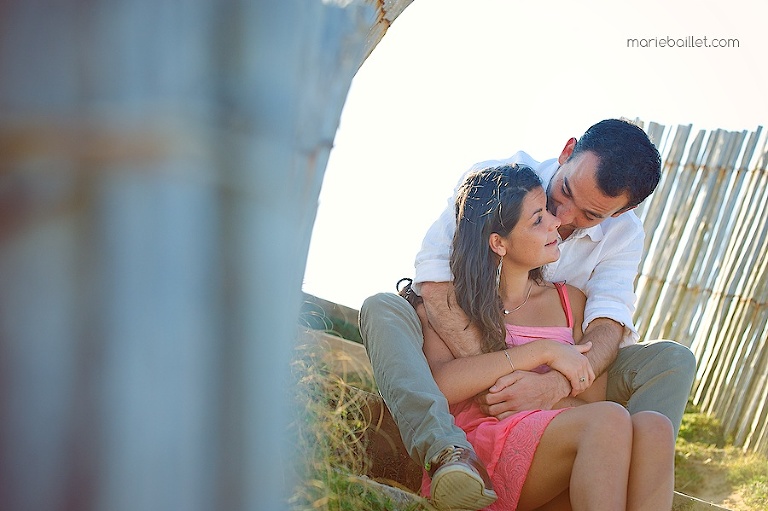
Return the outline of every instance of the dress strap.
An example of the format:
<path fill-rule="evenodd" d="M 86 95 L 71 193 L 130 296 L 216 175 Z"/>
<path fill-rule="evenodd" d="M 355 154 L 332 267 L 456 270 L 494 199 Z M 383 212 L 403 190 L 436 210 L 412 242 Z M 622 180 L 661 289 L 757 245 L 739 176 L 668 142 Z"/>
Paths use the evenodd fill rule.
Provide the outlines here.
<path fill-rule="evenodd" d="M 567 321 L 567 325 L 569 328 L 573 328 L 573 317 L 572 310 L 568 293 L 567 288 L 564 282 L 556 282 L 552 284 L 554 284 L 558 292 L 563 309 L 566 315 Z"/>

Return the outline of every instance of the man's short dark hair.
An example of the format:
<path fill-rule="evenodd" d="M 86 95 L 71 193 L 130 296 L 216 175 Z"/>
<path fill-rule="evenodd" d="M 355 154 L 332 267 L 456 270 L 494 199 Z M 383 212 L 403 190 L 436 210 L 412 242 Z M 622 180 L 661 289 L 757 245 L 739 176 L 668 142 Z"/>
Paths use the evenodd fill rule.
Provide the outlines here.
<path fill-rule="evenodd" d="M 606 119 L 590 127 L 577 142 L 570 159 L 585 151 L 592 151 L 599 159 L 597 174 L 597 184 L 603 193 L 611 197 L 616 197 L 624 193 L 629 194 L 629 207 L 637 206 L 654 191 L 660 180 L 661 174 L 661 156 L 642 128 L 628 121 L 617 119 Z"/>

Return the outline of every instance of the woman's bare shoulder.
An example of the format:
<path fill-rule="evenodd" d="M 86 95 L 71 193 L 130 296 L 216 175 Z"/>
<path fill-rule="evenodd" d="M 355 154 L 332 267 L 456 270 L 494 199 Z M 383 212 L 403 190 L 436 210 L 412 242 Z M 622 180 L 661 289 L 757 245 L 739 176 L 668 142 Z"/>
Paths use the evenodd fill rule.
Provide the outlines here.
<path fill-rule="evenodd" d="M 566 284 L 566 287 L 568 291 L 569 300 L 574 320 L 575 337 L 577 337 L 577 342 L 581 335 L 581 323 L 583 322 L 585 306 L 586 306 L 586 296 L 579 288 Z M 575 333 L 577 329 L 578 334 Z"/>
<path fill-rule="evenodd" d="M 565 285 L 567 289 L 569 297 L 572 301 L 575 299 L 582 302 L 586 302 L 586 297 L 582 290 L 576 287 L 571 285 L 566 282 Z"/>

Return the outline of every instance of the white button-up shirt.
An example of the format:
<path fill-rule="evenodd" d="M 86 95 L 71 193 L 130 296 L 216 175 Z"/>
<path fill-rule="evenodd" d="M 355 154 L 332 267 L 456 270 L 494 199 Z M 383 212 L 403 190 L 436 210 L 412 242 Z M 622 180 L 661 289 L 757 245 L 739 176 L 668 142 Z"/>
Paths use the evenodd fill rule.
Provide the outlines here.
<path fill-rule="evenodd" d="M 582 329 L 586 329 L 590 322 L 597 318 L 609 318 L 625 326 L 623 346 L 635 343 L 640 338 L 632 321 L 635 305 L 634 281 L 636 277 L 644 243 L 644 231 L 641 222 L 632 210 L 615 217 L 607 218 L 597 225 L 586 229 L 577 229 L 559 245 L 561 254 L 559 260 L 544 267 L 544 277 L 550 281 L 564 281 L 582 290 L 587 298 Z M 469 173 L 488 167 L 517 163 L 529 166 L 539 175 L 546 189 L 559 166 L 556 158 L 539 163 L 521 150 L 506 160 L 493 160 L 477 163 L 463 175 L 446 209 L 428 230 L 415 261 L 414 291 L 420 293 L 420 282 L 445 282 L 453 280 L 449 263 L 451 247 L 456 225 L 455 210 L 456 195 L 459 187 Z"/>

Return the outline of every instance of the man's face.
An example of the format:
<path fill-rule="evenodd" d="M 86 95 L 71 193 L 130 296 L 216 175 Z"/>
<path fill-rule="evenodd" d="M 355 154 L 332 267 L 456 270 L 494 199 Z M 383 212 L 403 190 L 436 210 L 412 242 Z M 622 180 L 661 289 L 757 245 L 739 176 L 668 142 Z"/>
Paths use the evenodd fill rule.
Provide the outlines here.
<path fill-rule="evenodd" d="M 571 150 L 567 144 L 564 152 L 567 156 L 561 155 L 561 165 L 551 181 L 547 190 L 547 208 L 553 215 L 557 216 L 561 223 L 560 232 L 566 237 L 576 229 L 592 227 L 600 223 L 605 219 L 612 216 L 617 216 L 627 210 L 629 195 L 625 193 L 617 197 L 611 197 L 602 193 L 597 186 L 596 176 L 599 159 L 593 152 L 584 152 L 569 160 Z"/>

